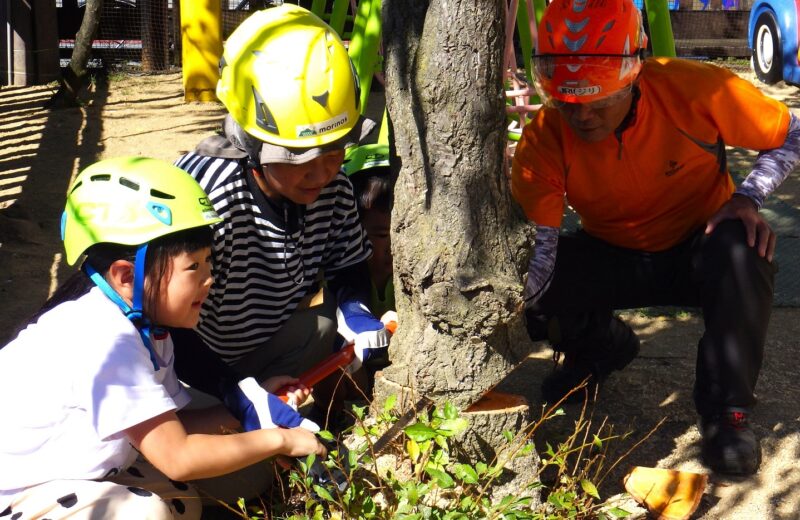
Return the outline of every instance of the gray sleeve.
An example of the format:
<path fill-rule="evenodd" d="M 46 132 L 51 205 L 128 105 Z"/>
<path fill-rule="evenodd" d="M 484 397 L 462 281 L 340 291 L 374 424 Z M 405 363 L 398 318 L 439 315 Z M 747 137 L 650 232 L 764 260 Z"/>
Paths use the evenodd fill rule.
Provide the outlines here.
<path fill-rule="evenodd" d="M 745 195 L 754 201 L 758 208 L 762 207 L 765 199 L 782 183 L 800 161 L 800 121 L 795 115 L 791 114 L 789 127 L 785 141 L 781 147 L 761 152 L 755 162 L 751 172 L 736 190 L 737 194 Z"/>
<path fill-rule="evenodd" d="M 555 227 L 543 226 L 537 226 L 534 251 L 529 262 L 527 279 L 524 292 L 525 305 L 529 306 L 535 303 L 544 293 L 550 285 L 554 270 L 559 233 L 559 229 Z"/>

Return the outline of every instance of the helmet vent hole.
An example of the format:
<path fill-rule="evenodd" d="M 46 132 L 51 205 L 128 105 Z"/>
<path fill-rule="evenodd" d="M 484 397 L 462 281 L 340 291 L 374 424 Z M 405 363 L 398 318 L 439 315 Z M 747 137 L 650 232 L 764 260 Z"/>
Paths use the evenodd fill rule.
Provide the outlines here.
<path fill-rule="evenodd" d="M 170 200 L 175 198 L 175 196 L 158 190 L 152 189 L 151 188 L 150 193 L 152 197 Z"/>
<path fill-rule="evenodd" d="M 605 34 L 598 39 L 598 40 L 595 48 L 598 49 L 602 44 L 605 38 Z"/>
<path fill-rule="evenodd" d="M 615 24 L 615 20 L 612 20 L 608 22 L 602 30 L 602 32 L 607 32 L 611 30 Z"/>
<path fill-rule="evenodd" d="M 97 174 L 99 175 L 94 175 L 90 177 L 91 182 L 104 181 L 110 181 L 111 179 L 111 175 L 109 174 Z"/>
<path fill-rule="evenodd" d="M 135 191 L 138 191 L 140 188 L 139 184 L 124 177 L 120 177 L 119 182 L 121 185 L 126 187 Z"/>
<path fill-rule="evenodd" d="M 83 181 L 79 181 L 73 186 L 69 193 L 70 194 L 71 194 L 80 187 L 83 183 Z"/>

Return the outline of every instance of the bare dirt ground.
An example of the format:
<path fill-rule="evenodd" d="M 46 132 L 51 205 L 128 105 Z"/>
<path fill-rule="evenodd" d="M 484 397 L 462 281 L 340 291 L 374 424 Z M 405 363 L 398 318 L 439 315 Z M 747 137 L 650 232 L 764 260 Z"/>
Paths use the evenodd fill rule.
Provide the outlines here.
<path fill-rule="evenodd" d="M 216 129 L 224 112 L 215 104 L 184 104 L 180 75 L 176 74 L 113 77 L 110 82 L 94 84 L 84 107 L 50 112 L 42 107 L 53 91 L 46 87 L 0 89 L 0 312 L 0 346 L 12 338 L 18 325 L 45 300 L 51 290 L 72 271 L 63 261 L 59 233 L 59 222 L 66 190 L 74 174 L 99 159 L 123 155 L 146 155 L 171 161 Z M 629 439 L 617 441 L 615 453 L 620 456 L 664 418 L 661 428 L 613 469 L 600 488 L 605 497 L 622 491 L 621 476 L 632 465 L 706 471 L 699 463 L 698 435 L 690 393 L 693 379 L 696 344 L 702 332 L 702 318 L 685 312 L 660 315 L 649 313 L 627 313 L 642 341 L 642 355 L 623 372 L 615 374 L 604 387 L 601 400 L 593 412 L 596 425 L 606 417 L 618 433 L 631 432 Z M 749 479 L 727 479 L 713 476 L 695 519 L 800 519 L 800 387 L 797 383 L 797 349 L 800 336 L 800 311 L 793 307 L 779 307 L 774 310 L 758 392 L 761 403 L 755 413 L 755 429 L 762 439 L 764 459 L 759 475 Z M 500 388 L 526 395 L 535 413 L 541 405 L 538 389 L 540 379 L 551 368 L 550 351 L 543 346 L 503 382 Z M 537 444 L 558 442 L 577 419 L 579 407 L 567 407 L 565 415 L 548 422 L 536 436 Z M 775 196 L 792 209 L 800 208 L 800 181 L 795 174 L 781 188 Z M 792 107 L 800 107 L 799 89 L 782 85 L 766 90 Z M 730 158 L 732 171 L 745 174 L 755 155 L 733 150 Z M 799 258 L 782 258 L 783 266 Z M 605 464 L 610 469 L 613 456 Z"/>

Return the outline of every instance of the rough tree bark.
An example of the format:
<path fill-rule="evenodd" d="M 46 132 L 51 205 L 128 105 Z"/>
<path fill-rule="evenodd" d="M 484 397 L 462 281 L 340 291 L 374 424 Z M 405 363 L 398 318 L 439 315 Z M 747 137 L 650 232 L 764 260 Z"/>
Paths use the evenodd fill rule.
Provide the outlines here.
<path fill-rule="evenodd" d="M 97 34 L 100 22 L 100 14 L 104 0 L 87 0 L 84 15 L 78 32 L 75 39 L 75 44 L 68 67 L 63 71 L 58 90 L 48 103 L 48 108 L 58 108 L 78 105 L 78 94 L 85 84 L 88 73 L 88 62 L 91 52 L 91 45 Z"/>
<path fill-rule="evenodd" d="M 399 168 L 391 226 L 395 290 L 400 326 L 391 344 L 391 365 L 375 377 L 375 404 L 379 406 L 391 394 L 407 405 L 423 395 L 440 404 L 448 400 L 463 410 L 471 423 L 457 447 L 458 458 L 502 462 L 507 471 L 495 483 L 496 499 L 508 492 L 538 499 L 538 493 L 525 487 L 537 479 L 538 458 L 535 451 L 522 458 L 510 458 L 513 450 L 503 439 L 503 431 L 523 432 L 530 422 L 529 406 L 520 396 L 483 395 L 504 378 L 529 352 L 532 345 L 524 329 L 522 317 L 521 281 L 531 244 L 532 231 L 512 197 L 504 172 L 505 122 L 502 71 L 504 0 L 383 0 L 386 96 Z"/>
<path fill-rule="evenodd" d="M 505 125 L 502 67 L 504 0 L 383 0 L 386 96 L 400 168 L 392 217 L 392 234 L 397 304 L 401 325 L 392 343 L 392 365 L 376 377 L 376 402 L 392 394 L 410 397 L 423 394 L 440 403 L 448 400 L 464 409 L 506 376 L 531 349 L 522 323 L 521 279 L 530 246 L 531 230 L 514 201 L 502 169 Z"/>

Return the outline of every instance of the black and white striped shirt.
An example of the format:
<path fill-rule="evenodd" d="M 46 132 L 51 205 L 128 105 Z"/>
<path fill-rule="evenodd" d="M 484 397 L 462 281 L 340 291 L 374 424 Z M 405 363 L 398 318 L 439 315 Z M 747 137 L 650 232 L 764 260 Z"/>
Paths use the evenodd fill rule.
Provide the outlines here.
<path fill-rule="evenodd" d="M 214 282 L 209 295 L 203 306 L 197 330 L 206 343 L 228 363 L 233 363 L 249 352 L 264 344 L 287 320 L 307 294 L 318 289 L 318 282 L 327 272 L 328 278 L 338 270 L 365 260 L 371 255 L 371 248 L 359 221 L 351 184 L 341 171 L 312 204 L 303 206 L 286 201 L 276 203 L 267 199 L 258 187 L 252 174 L 247 171 L 246 161 L 205 156 L 192 152 L 178 159 L 175 164 L 192 175 L 207 193 L 215 209 L 224 220 L 214 226 L 213 267 Z"/>

